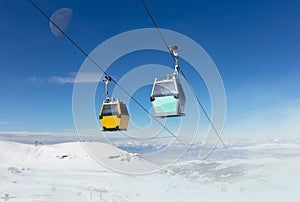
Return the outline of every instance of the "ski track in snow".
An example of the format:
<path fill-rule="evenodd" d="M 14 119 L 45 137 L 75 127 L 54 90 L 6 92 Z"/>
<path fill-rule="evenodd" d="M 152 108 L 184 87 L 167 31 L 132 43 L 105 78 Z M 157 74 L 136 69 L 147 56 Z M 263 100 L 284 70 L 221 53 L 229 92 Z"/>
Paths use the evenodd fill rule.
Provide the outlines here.
<path fill-rule="evenodd" d="M 245 202 L 250 201 L 297 201 L 300 182 L 300 144 L 284 142 L 232 145 L 228 147 L 234 156 L 234 160 L 220 158 L 226 154 L 222 148 L 217 148 L 211 159 L 203 161 L 187 158 L 165 169 L 153 174 L 143 175 L 128 175 L 115 172 L 102 166 L 92 159 L 83 148 L 80 142 L 66 143 L 51 145 L 33 145 L 4 141 L 0 141 L 0 201 L 26 201 L 45 202 L 76 201 L 80 202 L 89 201 L 125 202 L 138 201 L 203 201 L 207 202 L 222 201 L 241 201 Z M 143 161 L 139 155 L 126 153 L 103 143 L 90 143 L 95 145 L 103 155 L 107 155 L 107 159 L 126 166 L 138 166 L 142 167 L 153 166 L 149 162 Z"/>

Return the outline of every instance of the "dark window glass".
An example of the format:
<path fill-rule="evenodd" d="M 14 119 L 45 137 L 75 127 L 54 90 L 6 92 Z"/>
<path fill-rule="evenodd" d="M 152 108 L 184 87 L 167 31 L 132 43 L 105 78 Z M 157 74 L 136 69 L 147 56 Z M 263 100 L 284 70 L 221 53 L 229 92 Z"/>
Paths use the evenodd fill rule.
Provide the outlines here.
<path fill-rule="evenodd" d="M 129 115 L 126 105 L 123 103 L 121 103 L 121 113 L 124 115 Z"/>
<path fill-rule="evenodd" d="M 103 116 L 119 115 L 118 114 L 118 105 L 116 104 L 108 104 L 107 106 L 107 104 L 103 106 L 102 115 Z"/>
<path fill-rule="evenodd" d="M 154 92 L 153 95 L 158 97 L 161 96 L 168 96 L 173 95 L 177 93 L 176 90 L 175 86 L 173 81 L 170 82 L 156 83 L 154 88 Z"/>

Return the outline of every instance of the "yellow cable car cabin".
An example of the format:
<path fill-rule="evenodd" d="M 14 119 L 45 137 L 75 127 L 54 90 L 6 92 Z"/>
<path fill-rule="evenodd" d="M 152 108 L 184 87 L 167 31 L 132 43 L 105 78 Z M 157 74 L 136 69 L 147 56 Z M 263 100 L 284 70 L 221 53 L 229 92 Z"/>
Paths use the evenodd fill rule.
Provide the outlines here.
<path fill-rule="evenodd" d="M 125 103 L 118 100 L 112 100 L 104 101 L 101 108 L 100 113 L 99 119 L 104 131 L 123 130 L 127 130 L 128 125 L 130 117 Z"/>
<path fill-rule="evenodd" d="M 100 110 L 100 114 L 99 116 L 100 122 L 103 128 L 103 131 L 126 130 L 127 130 L 128 125 L 130 117 L 125 103 L 121 101 L 109 97 L 108 90 L 108 83 L 113 79 L 109 76 L 105 76 L 106 90 L 106 100 L 104 101 Z"/>

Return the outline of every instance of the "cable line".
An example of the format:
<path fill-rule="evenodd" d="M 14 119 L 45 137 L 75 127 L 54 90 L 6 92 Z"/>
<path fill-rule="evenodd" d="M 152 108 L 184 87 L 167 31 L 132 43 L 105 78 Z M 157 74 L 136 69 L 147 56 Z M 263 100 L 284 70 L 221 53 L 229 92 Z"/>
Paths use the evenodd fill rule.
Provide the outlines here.
<path fill-rule="evenodd" d="M 233 159 L 232 156 L 228 150 L 226 145 L 220 135 L 212 121 L 205 109 L 201 102 L 200 101 L 194 89 L 188 81 L 186 76 L 182 70 L 181 68 L 180 71 L 183 77 L 187 82 L 189 86 L 189 87 L 192 91 L 196 98 L 197 102 L 201 108 L 205 115 L 205 116 L 211 125 L 216 135 L 217 135 L 219 140 L 226 151 L 228 156 L 232 159 Z M 211 152 L 207 155 L 209 156 L 211 153 Z M 215 149 L 215 145 L 214 147 L 213 151 Z"/>
<path fill-rule="evenodd" d="M 28 0 L 31 5 L 48 21 L 52 23 L 71 43 L 83 54 L 95 65 L 106 75 L 104 76 L 108 76 L 110 77 L 108 73 L 92 58 L 88 55 L 86 51 L 81 48 L 78 44 L 67 35 L 65 31 L 64 31 L 43 12 L 43 10 L 38 7 L 32 0 Z M 189 146 L 182 141 L 169 129 L 162 123 L 152 114 L 135 98 L 121 86 L 113 79 L 112 78 L 112 82 L 117 86 L 128 96 L 142 109 L 147 113 L 161 126 L 180 143 L 188 148 Z"/>
<path fill-rule="evenodd" d="M 205 109 L 203 105 L 201 104 L 200 100 L 197 95 L 194 89 L 187 78 L 182 69 L 180 67 L 180 73 L 181 71 L 182 75 L 188 84 L 193 93 L 196 98 L 197 102 L 201 108 L 205 115 L 205 116 L 209 122 L 222 145 L 226 151 L 228 156 L 232 159 L 233 159 L 231 154 L 229 152 L 226 145 L 225 144 L 215 126 Z M 167 42 L 160 30 L 157 23 L 156 22 L 149 9 L 144 1 L 145 0 L 141 0 L 142 3 L 148 15 L 158 32 L 163 42 L 172 56 L 172 57 L 175 61 L 174 55 L 171 52 Z M 211 152 L 207 155 L 209 156 L 211 153 Z M 213 151 L 215 149 L 215 145 L 214 147 Z"/>
<path fill-rule="evenodd" d="M 171 51 L 169 46 L 168 45 L 168 44 L 160 30 L 157 24 L 154 19 L 154 18 L 151 13 L 149 9 L 145 3 L 144 0 L 141 0 L 142 3 L 147 13 L 151 20 L 158 32 L 164 44 L 168 50 L 174 60 L 175 60 L 174 56 Z"/>

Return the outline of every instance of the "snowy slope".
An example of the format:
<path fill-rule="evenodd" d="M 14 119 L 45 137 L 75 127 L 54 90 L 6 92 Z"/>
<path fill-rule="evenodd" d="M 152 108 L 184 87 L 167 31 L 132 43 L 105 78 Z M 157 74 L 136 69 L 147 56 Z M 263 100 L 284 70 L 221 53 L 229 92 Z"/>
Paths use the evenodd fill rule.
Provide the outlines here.
<path fill-rule="evenodd" d="M 4 141 L 0 141 L 0 201 L 49 201 L 53 202 L 68 201 L 113 201 L 117 202 L 164 201 L 214 202 L 219 201 L 242 202 L 289 201 L 298 201 L 298 193 L 300 182 L 300 149 L 299 144 L 286 142 L 246 144 L 232 144 L 229 148 L 236 159 L 230 160 L 220 158 L 222 153 L 220 147 L 217 152 L 218 158 L 201 161 L 196 159 L 181 161 L 158 173 L 147 175 L 134 176 L 117 173 L 97 163 L 83 148 L 80 142 L 67 143 L 52 145 L 42 145 L 36 146 Z M 93 148 L 106 159 L 118 165 L 129 169 L 139 167 L 141 171 L 154 165 L 143 160 L 139 155 L 127 153 L 107 144 L 91 142 L 86 144 L 89 148 Z"/>
<path fill-rule="evenodd" d="M 9 165 L 13 167 L 25 167 L 60 171 L 58 170 L 82 170 L 103 171 L 107 171 L 109 170 L 95 161 L 86 151 L 83 146 L 87 146 L 93 149 L 93 153 L 101 155 L 102 159 L 115 165 L 119 164 L 119 167 L 125 170 L 135 169 L 137 166 L 144 170 L 148 167 L 155 167 L 155 166 L 143 160 L 140 156 L 135 153 L 129 153 L 107 144 L 99 142 L 89 142 L 81 143 L 79 142 L 65 143 L 53 145 L 33 145 L 17 143 L 5 141 L 0 141 L 0 145 L 1 151 L 5 151 L 0 157 L 1 165 Z"/>

